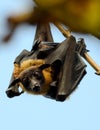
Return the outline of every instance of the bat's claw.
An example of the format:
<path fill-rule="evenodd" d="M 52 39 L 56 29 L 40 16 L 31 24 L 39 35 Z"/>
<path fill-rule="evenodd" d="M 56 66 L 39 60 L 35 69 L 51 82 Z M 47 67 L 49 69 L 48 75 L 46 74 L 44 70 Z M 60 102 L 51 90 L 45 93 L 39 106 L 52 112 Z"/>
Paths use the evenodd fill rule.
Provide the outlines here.
<path fill-rule="evenodd" d="M 6 93 L 9 98 L 13 98 L 13 97 L 21 95 L 23 92 L 24 91 L 18 92 L 20 91 L 13 91 L 12 88 L 8 88 L 6 91 Z"/>

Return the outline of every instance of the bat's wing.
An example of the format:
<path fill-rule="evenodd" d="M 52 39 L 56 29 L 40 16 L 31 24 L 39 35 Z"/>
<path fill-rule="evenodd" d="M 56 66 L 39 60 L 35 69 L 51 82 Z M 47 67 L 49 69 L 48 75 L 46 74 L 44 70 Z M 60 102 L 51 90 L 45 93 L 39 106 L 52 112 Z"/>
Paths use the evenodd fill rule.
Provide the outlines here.
<path fill-rule="evenodd" d="M 10 98 L 12 98 L 12 97 L 21 95 L 23 92 L 24 91 L 19 92 L 19 88 L 18 90 L 19 86 L 18 84 L 12 85 L 13 81 L 14 83 L 15 78 L 13 72 L 10 80 L 10 83 L 6 91 L 7 96 Z M 25 58 L 26 54 L 27 56 L 29 52 L 27 50 L 23 50 L 16 58 L 14 62 L 14 64 L 20 64 L 20 63 L 24 56 Z"/>
<path fill-rule="evenodd" d="M 58 77 L 57 81 L 55 81 L 51 84 L 50 89 L 50 90 L 46 96 L 50 98 L 52 98 L 59 101 L 64 101 L 67 97 L 68 96 L 73 92 L 83 77 L 86 73 L 85 68 L 86 66 L 82 60 L 78 53 L 75 49 L 77 44 L 75 39 L 72 35 L 71 37 L 62 42 L 52 54 L 48 56 L 46 62 L 52 64 L 58 72 L 57 72 L 59 76 Z M 60 73 L 59 71 L 60 69 Z"/>

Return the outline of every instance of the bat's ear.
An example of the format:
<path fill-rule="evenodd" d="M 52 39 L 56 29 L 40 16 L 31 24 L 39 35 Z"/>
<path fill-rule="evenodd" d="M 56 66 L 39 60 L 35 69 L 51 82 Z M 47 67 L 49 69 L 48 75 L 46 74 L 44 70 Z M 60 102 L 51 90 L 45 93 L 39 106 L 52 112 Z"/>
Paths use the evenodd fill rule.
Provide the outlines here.
<path fill-rule="evenodd" d="M 41 70 L 42 70 L 46 68 L 50 67 L 50 64 L 44 64 L 39 67 Z"/>
<path fill-rule="evenodd" d="M 19 86 L 20 85 L 16 84 L 20 82 L 20 79 L 18 78 L 14 80 L 10 83 L 10 84 L 7 90 L 6 91 L 7 96 L 10 98 L 12 98 L 12 97 L 21 95 L 23 92 L 24 91 L 19 92 L 19 88 L 18 90 Z"/>

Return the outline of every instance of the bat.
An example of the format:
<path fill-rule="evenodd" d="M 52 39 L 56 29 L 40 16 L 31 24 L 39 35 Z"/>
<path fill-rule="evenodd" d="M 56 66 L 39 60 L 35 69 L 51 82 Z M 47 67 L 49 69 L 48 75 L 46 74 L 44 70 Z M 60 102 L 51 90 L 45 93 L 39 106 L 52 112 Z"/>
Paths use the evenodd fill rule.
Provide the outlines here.
<path fill-rule="evenodd" d="M 9 86 L 7 90 L 6 91 L 7 96 L 10 98 L 21 95 L 22 93 L 26 92 L 30 94 L 41 95 L 42 95 L 48 98 L 53 99 L 57 101 L 61 101 L 61 102 L 65 101 L 68 96 L 75 90 L 82 79 L 85 76 L 86 72 L 86 65 L 83 61 L 81 57 L 80 53 L 77 48 L 78 48 L 78 45 L 76 40 L 74 36 L 70 36 L 60 43 L 55 43 L 53 40 L 52 34 L 51 33 L 49 23 L 43 24 L 38 23 L 37 28 L 33 46 L 32 47 L 31 51 L 25 50 L 22 51 L 16 58 L 14 62 L 14 68 Z M 20 92 L 18 87 L 22 87 L 22 91 Z"/>

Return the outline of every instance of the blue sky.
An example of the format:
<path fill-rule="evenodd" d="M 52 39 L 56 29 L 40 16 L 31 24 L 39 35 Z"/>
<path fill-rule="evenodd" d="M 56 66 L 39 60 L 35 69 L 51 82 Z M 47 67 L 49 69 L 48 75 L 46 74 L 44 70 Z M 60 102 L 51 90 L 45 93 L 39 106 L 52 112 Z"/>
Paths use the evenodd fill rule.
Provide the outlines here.
<path fill-rule="evenodd" d="M 0 2 L 0 57 L 1 61 L 0 70 L 0 85 L 1 83 L 0 90 L 0 129 L 5 130 L 34 130 L 32 129 L 39 130 L 64 130 L 100 130 L 100 105 L 99 101 L 100 97 L 100 76 L 98 76 L 94 74 L 95 72 L 89 64 L 85 61 L 87 65 L 87 74 L 81 82 L 76 91 L 71 95 L 69 99 L 64 102 L 63 103 L 54 101 L 41 96 L 36 96 L 25 93 L 22 95 L 18 97 L 10 99 L 6 96 L 5 91 L 8 87 L 13 68 L 13 62 L 15 58 L 23 49 L 27 49 L 30 50 L 33 42 L 36 27 L 25 25 L 19 27 L 16 31 L 12 38 L 9 42 L 9 44 L 4 44 L 1 40 L 2 37 L 6 34 L 7 30 L 7 26 L 5 20 L 7 16 L 13 13 L 23 12 L 25 10 L 30 6 L 32 7 L 32 5 L 31 0 L 4 0 Z M 86 35 L 79 35 L 73 34 L 77 39 L 81 37 L 84 37 L 87 47 L 90 51 L 89 54 L 94 58 L 96 62 L 100 65 L 100 40 L 97 39 L 92 36 Z M 60 42 L 65 39 L 59 31 L 52 24 L 52 31 L 54 38 L 55 42 Z"/>

